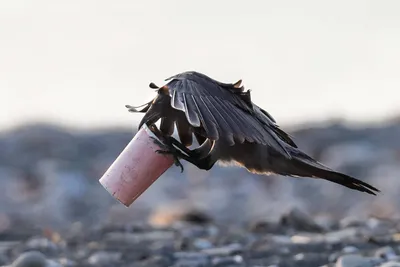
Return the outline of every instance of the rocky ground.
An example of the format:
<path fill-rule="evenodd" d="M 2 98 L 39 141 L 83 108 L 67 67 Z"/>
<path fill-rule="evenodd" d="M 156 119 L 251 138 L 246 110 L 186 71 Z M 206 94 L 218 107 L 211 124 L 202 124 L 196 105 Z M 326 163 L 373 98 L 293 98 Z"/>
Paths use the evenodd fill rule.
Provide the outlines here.
<path fill-rule="evenodd" d="M 400 229 L 397 223 L 373 218 L 361 221 L 355 218 L 345 218 L 337 223 L 327 224 L 318 223 L 301 211 L 294 209 L 281 217 L 278 222 L 262 221 L 247 225 L 237 226 L 226 224 L 217 224 L 202 214 L 196 213 L 187 214 L 167 227 L 155 227 L 148 224 L 116 224 L 86 229 L 79 223 L 74 224 L 62 234 L 49 229 L 20 229 L 13 227 L 0 234 L 0 264 L 12 263 L 10 266 L 26 267 L 32 266 L 77 266 L 144 266 L 198 267 L 205 266 L 233 267 L 250 266 L 256 267 L 267 266 L 336 266 L 347 267 L 400 266 Z"/>
<path fill-rule="evenodd" d="M 320 180 L 251 175 L 246 170 L 235 167 L 224 168 L 216 166 L 209 172 L 199 170 L 186 163 L 184 173 L 173 167 L 131 206 L 126 208 L 116 201 L 99 185 L 98 180 L 135 133 L 128 129 L 101 130 L 89 132 L 75 131 L 47 125 L 24 126 L 10 131 L 0 132 L 0 225 L 0 265 L 23 266 L 243 266 L 387 266 L 400 266 L 399 188 L 400 123 L 395 121 L 376 126 L 351 128 L 338 124 L 319 126 L 308 126 L 295 130 L 287 129 L 301 148 L 325 164 L 370 183 L 383 191 L 376 197 L 354 191 Z"/>

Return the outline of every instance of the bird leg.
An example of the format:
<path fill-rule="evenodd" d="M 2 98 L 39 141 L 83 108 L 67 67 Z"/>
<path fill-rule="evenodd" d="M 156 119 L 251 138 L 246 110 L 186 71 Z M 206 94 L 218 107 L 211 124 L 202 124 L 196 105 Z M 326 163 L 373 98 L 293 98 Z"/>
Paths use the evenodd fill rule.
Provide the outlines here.
<path fill-rule="evenodd" d="M 212 154 L 211 152 L 214 146 L 214 141 L 210 141 L 208 138 L 200 147 L 192 150 L 189 149 L 176 139 L 173 137 L 164 135 L 155 125 L 151 125 L 150 128 L 153 132 L 162 142 L 154 138 L 153 139 L 155 143 L 165 150 L 158 150 L 155 152 L 162 154 L 169 154 L 174 155 L 175 165 L 181 167 L 181 172 L 183 172 L 183 167 L 179 160 L 179 158 L 183 159 L 191 163 L 201 169 L 208 170 L 213 166 L 216 161 L 217 160 L 213 160 Z"/>
<path fill-rule="evenodd" d="M 153 139 L 153 142 L 165 150 L 157 150 L 154 152 L 161 154 L 169 154 L 173 156 L 175 165 L 181 168 L 181 171 L 182 173 L 184 169 L 182 164 L 179 159 L 179 158 L 183 158 L 183 156 L 187 156 L 182 153 L 182 152 L 178 150 L 169 142 L 166 144 L 160 141 L 153 137 L 149 137 Z"/>
<path fill-rule="evenodd" d="M 191 150 L 187 148 L 177 140 L 171 136 L 171 138 L 167 137 L 169 146 L 168 145 L 168 150 L 163 150 L 165 151 L 160 150 L 156 151 L 157 153 L 168 154 L 173 154 L 175 157 L 183 159 L 191 163 L 200 169 L 206 170 L 210 170 L 217 161 L 213 153 L 211 153 L 213 145 L 209 145 L 209 142 L 204 142 L 198 149 Z M 175 148 L 174 145 L 175 145 L 179 148 L 183 147 L 182 148 L 183 152 L 180 150 Z"/>
<path fill-rule="evenodd" d="M 171 136 L 166 136 L 165 138 L 172 144 L 176 146 L 189 156 L 193 158 L 200 159 L 205 158 L 212 151 L 213 147 L 214 144 L 208 139 L 201 145 L 198 148 L 191 150 L 184 145 L 179 141 L 173 137 Z"/>

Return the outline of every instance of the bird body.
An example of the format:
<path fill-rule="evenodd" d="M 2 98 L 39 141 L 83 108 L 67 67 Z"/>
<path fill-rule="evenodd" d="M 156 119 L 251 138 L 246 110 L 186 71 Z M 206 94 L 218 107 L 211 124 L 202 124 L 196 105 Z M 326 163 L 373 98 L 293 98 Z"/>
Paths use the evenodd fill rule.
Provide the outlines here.
<path fill-rule="evenodd" d="M 157 95 L 152 101 L 148 102 L 142 110 L 138 110 L 134 107 L 128 106 L 130 112 L 145 112 L 144 116 L 139 124 L 139 129 L 144 123 L 155 128 L 154 123 L 161 119 L 160 128 L 157 133 L 164 141 L 167 147 L 167 152 L 192 163 L 201 169 L 208 170 L 217 162 L 240 165 L 252 173 L 265 174 L 277 174 L 296 177 L 321 178 L 360 191 L 375 195 L 379 190 L 363 181 L 335 171 L 320 163 L 301 151 L 289 135 L 278 127 L 275 120 L 269 113 L 252 102 L 250 91 L 245 91 L 240 80 L 235 83 L 222 83 L 198 72 L 191 71 L 178 74 L 167 79 L 168 83 L 161 87 L 155 85 L 151 82 L 150 87 L 157 90 Z M 193 135 L 195 136 L 200 146 L 193 150 L 186 148 L 193 144 Z M 180 142 L 172 137 L 176 125 Z"/>

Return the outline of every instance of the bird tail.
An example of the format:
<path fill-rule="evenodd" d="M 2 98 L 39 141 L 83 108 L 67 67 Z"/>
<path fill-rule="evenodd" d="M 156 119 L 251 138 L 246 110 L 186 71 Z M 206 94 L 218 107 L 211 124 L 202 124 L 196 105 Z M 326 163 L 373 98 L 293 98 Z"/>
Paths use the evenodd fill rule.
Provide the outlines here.
<path fill-rule="evenodd" d="M 332 182 L 349 188 L 355 190 L 368 193 L 369 194 L 376 195 L 380 190 L 367 183 L 355 178 L 345 174 L 338 172 L 334 171 L 313 159 L 307 155 L 297 150 L 294 154 L 292 160 L 291 159 L 295 171 L 290 174 L 292 176 L 298 176 L 324 179 Z"/>

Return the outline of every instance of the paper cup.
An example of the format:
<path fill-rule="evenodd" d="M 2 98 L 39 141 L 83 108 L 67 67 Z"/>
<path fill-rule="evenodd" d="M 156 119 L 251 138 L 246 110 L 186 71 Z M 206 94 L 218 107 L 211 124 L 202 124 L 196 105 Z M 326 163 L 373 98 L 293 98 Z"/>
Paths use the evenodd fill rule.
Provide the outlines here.
<path fill-rule="evenodd" d="M 154 151 L 161 149 L 150 137 L 158 139 L 154 134 L 145 124 L 137 133 L 109 168 L 99 180 L 100 184 L 115 198 L 127 207 L 128 207 L 145 191 L 168 169 L 173 165 L 174 161 L 173 155 L 159 154 Z"/>

